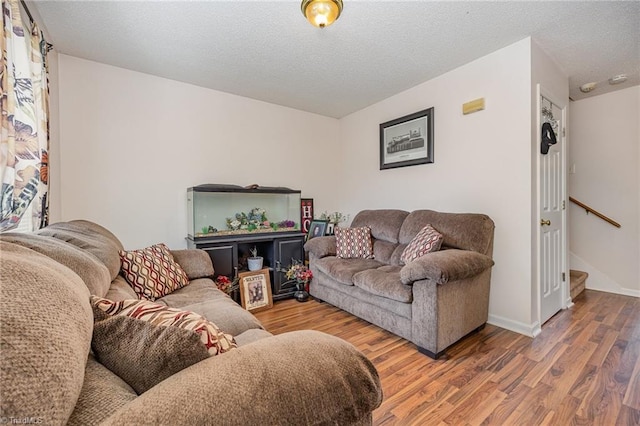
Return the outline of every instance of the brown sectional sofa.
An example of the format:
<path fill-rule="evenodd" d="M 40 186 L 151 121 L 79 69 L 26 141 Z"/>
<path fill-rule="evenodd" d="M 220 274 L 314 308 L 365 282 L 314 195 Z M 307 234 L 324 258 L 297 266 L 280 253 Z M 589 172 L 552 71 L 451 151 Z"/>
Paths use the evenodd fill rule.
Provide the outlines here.
<path fill-rule="evenodd" d="M 310 239 L 305 245 L 314 277 L 310 285 L 310 294 L 317 299 L 327 302 L 415 343 L 420 351 L 436 359 L 450 346 L 471 332 L 484 326 L 488 318 L 488 312 L 494 229 L 494 223 L 488 216 L 479 214 L 443 213 L 427 210 L 418 210 L 410 213 L 402 210 L 364 210 L 354 217 L 351 227 L 370 226 L 373 243 L 374 259 L 343 259 L 336 257 L 336 243 L 334 235 Z M 405 265 L 400 260 L 404 248 L 426 224 L 430 224 L 444 236 L 441 250 L 421 257 Z"/>
<path fill-rule="evenodd" d="M 369 360 L 351 345 L 337 338 L 314 331 L 302 331 L 273 336 L 264 329 L 258 320 L 217 289 L 211 279 L 214 272 L 209 256 L 201 250 L 179 250 L 172 253 L 191 280 L 189 285 L 157 301 L 167 305 L 202 314 L 236 339 L 239 348 L 206 359 L 179 372 L 139 395 L 124 381 L 97 361 L 90 351 L 94 319 L 89 301 L 90 293 L 117 301 L 137 297 L 119 274 L 121 242 L 105 228 L 87 221 L 73 221 L 52 225 L 33 234 L 0 233 L 1 286 L 0 337 L 0 418 L 25 423 L 89 425 L 94 424 L 222 424 L 229 425 L 266 424 L 362 425 L 371 424 L 372 412 L 381 402 L 382 394 L 377 372 Z"/>

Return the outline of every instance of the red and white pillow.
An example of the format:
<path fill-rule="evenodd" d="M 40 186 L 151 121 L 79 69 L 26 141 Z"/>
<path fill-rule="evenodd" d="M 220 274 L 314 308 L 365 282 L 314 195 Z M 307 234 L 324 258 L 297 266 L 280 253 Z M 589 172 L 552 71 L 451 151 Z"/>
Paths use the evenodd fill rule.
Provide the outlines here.
<path fill-rule="evenodd" d="M 428 223 L 425 227 L 423 227 L 411 241 L 404 250 L 401 256 L 401 261 L 406 264 L 428 253 L 440 250 L 443 239 L 443 235 L 436 230 Z"/>
<path fill-rule="evenodd" d="M 187 274 L 175 260 L 165 244 L 161 243 L 143 249 L 128 251 L 120 251 L 121 269 L 123 276 L 136 293 L 139 298 L 153 301 L 189 284 L 189 280 Z"/>
<path fill-rule="evenodd" d="M 371 236 L 371 229 L 367 227 L 345 228 L 335 227 L 336 249 L 336 256 L 343 259 L 354 258 L 360 258 L 369 259 L 374 257 L 373 252 L 373 246 Z"/>
<path fill-rule="evenodd" d="M 216 325 L 200 315 L 193 312 L 181 310 L 143 300 L 133 300 L 113 301 L 95 296 L 91 296 L 91 302 L 93 306 L 103 312 L 108 316 L 125 316 L 147 322 L 153 325 L 167 327 L 172 326 L 199 333 L 201 342 L 205 345 L 210 355 L 218 355 L 238 347 L 232 335 L 222 332 Z"/>

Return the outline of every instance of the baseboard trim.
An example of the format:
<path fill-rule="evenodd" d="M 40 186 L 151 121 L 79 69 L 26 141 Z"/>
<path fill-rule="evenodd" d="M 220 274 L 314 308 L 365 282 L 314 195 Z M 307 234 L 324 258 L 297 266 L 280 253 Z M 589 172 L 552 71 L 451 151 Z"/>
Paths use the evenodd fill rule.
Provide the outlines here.
<path fill-rule="evenodd" d="M 488 320 L 487 322 L 492 325 L 500 327 L 530 337 L 535 337 L 541 333 L 541 327 L 538 321 L 531 324 L 524 323 L 495 315 L 489 314 Z"/>
<path fill-rule="evenodd" d="M 640 290 L 637 290 L 625 288 L 619 288 L 614 291 L 608 288 L 600 288 L 596 285 L 592 286 L 587 285 L 585 288 L 589 290 L 593 290 L 612 293 L 622 295 L 640 298 Z"/>
<path fill-rule="evenodd" d="M 624 287 L 607 275 L 572 252 L 569 252 L 569 258 L 571 269 L 584 271 L 590 274 L 585 283 L 585 289 L 594 290 L 635 297 L 640 297 L 640 290 L 633 288 Z"/>

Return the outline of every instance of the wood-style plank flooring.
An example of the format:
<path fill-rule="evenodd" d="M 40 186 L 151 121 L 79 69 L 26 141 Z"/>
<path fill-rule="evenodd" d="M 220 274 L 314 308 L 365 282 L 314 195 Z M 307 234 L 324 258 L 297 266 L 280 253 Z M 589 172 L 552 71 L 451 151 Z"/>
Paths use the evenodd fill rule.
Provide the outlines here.
<path fill-rule="evenodd" d="M 383 404 L 373 413 L 375 425 L 640 425 L 640 299 L 589 290 L 585 290 L 576 300 L 572 308 L 560 312 L 545 324 L 541 334 L 534 339 L 490 325 L 449 349 L 444 357 L 435 361 L 417 352 L 415 345 L 330 305 L 313 301 L 302 303 L 292 300 L 276 302 L 271 310 L 255 314 L 268 330 L 274 334 L 303 329 L 319 330 L 339 337 L 358 347 L 375 365 L 380 375 L 384 394 Z"/>

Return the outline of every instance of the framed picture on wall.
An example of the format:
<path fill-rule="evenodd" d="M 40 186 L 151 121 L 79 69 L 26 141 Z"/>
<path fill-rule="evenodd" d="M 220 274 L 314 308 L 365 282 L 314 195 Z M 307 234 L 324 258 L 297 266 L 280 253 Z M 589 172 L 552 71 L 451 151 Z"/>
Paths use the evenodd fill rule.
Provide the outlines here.
<path fill-rule="evenodd" d="M 238 273 L 241 303 L 242 307 L 248 311 L 257 312 L 271 308 L 273 304 L 271 286 L 270 282 L 269 269 L 265 268 L 257 271 Z"/>
<path fill-rule="evenodd" d="M 380 137 L 380 170 L 430 163 L 434 163 L 434 107 L 383 123 L 379 125 Z"/>

